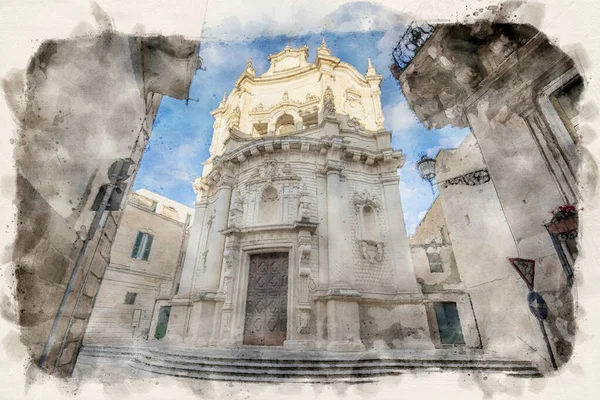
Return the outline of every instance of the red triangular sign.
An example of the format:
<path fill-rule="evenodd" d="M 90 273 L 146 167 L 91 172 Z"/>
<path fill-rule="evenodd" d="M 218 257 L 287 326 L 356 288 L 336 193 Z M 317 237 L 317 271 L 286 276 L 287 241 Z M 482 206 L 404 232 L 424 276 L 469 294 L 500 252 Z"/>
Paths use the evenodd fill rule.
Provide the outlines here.
<path fill-rule="evenodd" d="M 535 260 L 518 258 L 509 258 L 509 260 L 526 283 L 530 290 L 533 290 L 534 281 L 535 265 Z"/>

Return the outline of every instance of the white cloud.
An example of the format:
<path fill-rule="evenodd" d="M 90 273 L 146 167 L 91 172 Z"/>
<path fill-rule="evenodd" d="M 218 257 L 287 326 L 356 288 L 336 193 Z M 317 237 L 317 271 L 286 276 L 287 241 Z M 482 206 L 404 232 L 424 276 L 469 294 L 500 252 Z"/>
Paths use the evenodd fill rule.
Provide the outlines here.
<path fill-rule="evenodd" d="M 204 34 L 204 38 L 217 38 L 221 40 L 250 40 L 257 37 L 282 35 L 297 36 L 321 31 L 344 32 L 354 32 L 370 30 L 385 31 L 399 25 L 406 25 L 410 18 L 404 14 L 400 14 L 385 6 L 365 1 L 342 4 L 343 0 L 333 0 L 326 2 L 319 0 L 309 0 L 294 5 L 275 4 L 271 6 L 269 14 L 255 12 L 255 10 L 246 10 L 242 19 L 237 17 L 241 4 L 236 4 L 228 1 L 228 7 L 214 11 L 209 7 Z"/>
<path fill-rule="evenodd" d="M 417 217 L 418 221 L 421 222 L 423 218 L 424 218 L 427 213 L 427 211 L 423 211 L 419 212 L 419 213 Z"/>
<path fill-rule="evenodd" d="M 387 129 L 396 132 L 408 131 L 419 126 L 419 123 L 415 115 L 408 105 L 406 101 L 404 101 L 394 105 L 390 105 L 383 107 L 385 122 Z"/>

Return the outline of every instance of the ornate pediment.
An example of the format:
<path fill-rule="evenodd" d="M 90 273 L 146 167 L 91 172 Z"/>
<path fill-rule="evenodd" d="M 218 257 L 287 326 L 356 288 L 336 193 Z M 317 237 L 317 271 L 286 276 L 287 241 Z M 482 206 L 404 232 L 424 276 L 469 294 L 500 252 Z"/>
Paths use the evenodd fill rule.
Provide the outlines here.
<path fill-rule="evenodd" d="M 263 75 L 270 75 L 302 67 L 308 64 L 307 60 L 308 56 L 308 47 L 304 46 L 297 48 L 293 48 L 287 45 L 282 51 L 268 56 L 268 58 L 271 63 L 269 70 Z"/>

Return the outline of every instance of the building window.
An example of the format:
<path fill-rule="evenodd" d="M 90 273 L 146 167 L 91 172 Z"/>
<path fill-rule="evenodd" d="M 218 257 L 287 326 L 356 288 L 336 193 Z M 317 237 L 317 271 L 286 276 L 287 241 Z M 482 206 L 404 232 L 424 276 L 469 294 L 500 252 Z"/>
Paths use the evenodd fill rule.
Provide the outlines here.
<path fill-rule="evenodd" d="M 577 103 L 584 88 L 584 83 L 580 75 L 575 78 L 556 91 L 550 96 L 552 103 L 574 141 L 578 142 L 577 132 L 579 120 L 578 118 L 579 112 Z"/>
<path fill-rule="evenodd" d="M 275 127 L 276 135 L 284 135 L 295 131 L 295 124 L 294 119 L 291 115 L 283 114 L 277 121 Z"/>
<path fill-rule="evenodd" d="M 189 227 L 191 220 L 191 214 L 186 214 L 185 225 L 184 223 L 185 228 Z"/>
<path fill-rule="evenodd" d="M 442 260 L 440 254 L 436 252 L 431 252 L 433 253 L 427 253 L 427 256 L 430 269 L 430 272 L 435 273 L 444 272 Z"/>
<path fill-rule="evenodd" d="M 434 303 L 434 307 L 439 331 L 441 344 L 448 345 L 456 345 L 465 344 L 457 308 L 455 302 L 441 302 L 439 303 Z"/>
<path fill-rule="evenodd" d="M 135 302 L 137 295 L 137 293 L 131 292 L 127 292 L 125 298 L 125 304 L 129 305 L 133 305 Z"/>
<path fill-rule="evenodd" d="M 152 212 L 155 212 L 157 208 L 157 204 L 159 204 L 155 201 L 152 201 L 150 205 L 150 207 L 149 207 Z"/>
<path fill-rule="evenodd" d="M 135 243 L 132 251 L 132 255 L 131 255 L 133 259 L 142 260 L 148 260 L 149 255 L 153 240 L 153 235 L 139 231 L 137 235 Z"/>

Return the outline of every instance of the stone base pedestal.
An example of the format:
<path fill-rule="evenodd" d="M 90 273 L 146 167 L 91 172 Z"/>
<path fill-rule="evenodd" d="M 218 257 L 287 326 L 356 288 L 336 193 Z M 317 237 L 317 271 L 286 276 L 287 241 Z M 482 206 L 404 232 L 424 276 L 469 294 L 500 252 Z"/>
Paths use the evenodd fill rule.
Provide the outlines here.
<path fill-rule="evenodd" d="M 289 350 L 314 350 L 315 348 L 315 343 L 307 340 L 293 340 L 289 339 L 284 341 L 283 345 L 284 349 Z"/>
<path fill-rule="evenodd" d="M 328 340 L 327 351 L 364 351 L 365 347 L 360 338 L 359 305 L 358 307 L 357 297 L 341 297 L 327 300 L 327 324 Z"/>
<path fill-rule="evenodd" d="M 214 300 L 200 300 L 195 302 L 190 316 L 190 328 L 189 333 L 191 337 L 191 341 L 194 345 L 204 347 L 208 346 L 211 336 L 216 305 Z"/>
<path fill-rule="evenodd" d="M 182 343 L 186 335 L 186 328 L 188 324 L 187 318 L 190 307 L 189 299 L 173 299 L 170 303 L 171 308 L 166 335 L 162 340 L 166 342 L 178 343 Z"/>

